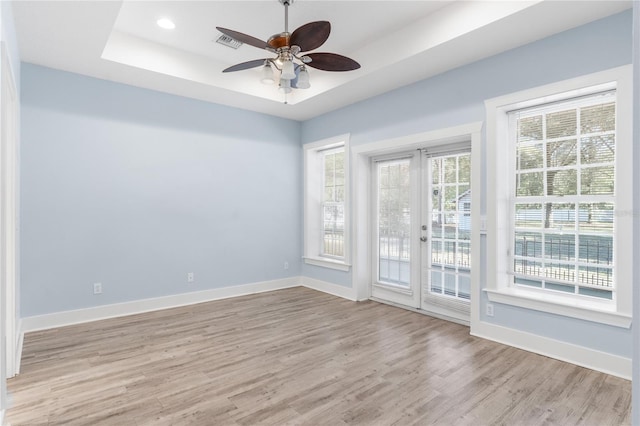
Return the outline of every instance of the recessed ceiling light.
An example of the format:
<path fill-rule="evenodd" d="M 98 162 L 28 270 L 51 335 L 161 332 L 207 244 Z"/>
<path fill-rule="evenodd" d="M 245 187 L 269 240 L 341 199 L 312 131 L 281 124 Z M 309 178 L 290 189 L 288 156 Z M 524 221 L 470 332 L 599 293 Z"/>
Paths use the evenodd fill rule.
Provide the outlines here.
<path fill-rule="evenodd" d="M 175 27 L 175 23 L 169 19 L 167 18 L 161 18 L 157 20 L 157 25 L 162 28 L 165 29 L 174 29 Z"/>

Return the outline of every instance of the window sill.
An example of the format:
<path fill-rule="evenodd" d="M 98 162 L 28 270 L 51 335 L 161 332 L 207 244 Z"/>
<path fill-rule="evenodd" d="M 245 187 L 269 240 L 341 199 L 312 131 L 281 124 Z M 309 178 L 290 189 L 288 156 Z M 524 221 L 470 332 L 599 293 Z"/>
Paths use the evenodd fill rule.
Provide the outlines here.
<path fill-rule="evenodd" d="M 304 263 L 312 265 L 337 270 L 348 272 L 350 269 L 351 265 L 341 261 L 323 258 L 313 257 L 314 258 L 308 257 L 304 257 Z"/>
<path fill-rule="evenodd" d="M 585 320 L 622 328 L 630 328 L 632 320 L 632 316 L 617 312 L 613 309 L 596 302 L 590 303 L 582 303 L 574 301 L 554 299 L 545 294 L 545 295 L 530 291 L 508 288 L 510 289 L 484 289 L 490 301 L 559 315 Z"/>

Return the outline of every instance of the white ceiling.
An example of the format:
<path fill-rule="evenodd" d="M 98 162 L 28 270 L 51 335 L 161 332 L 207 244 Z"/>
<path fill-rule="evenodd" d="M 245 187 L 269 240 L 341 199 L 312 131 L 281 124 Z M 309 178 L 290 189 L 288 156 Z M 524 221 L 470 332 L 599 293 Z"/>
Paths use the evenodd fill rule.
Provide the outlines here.
<path fill-rule="evenodd" d="M 334 73 L 310 69 L 311 89 L 293 91 L 284 105 L 284 99 L 275 86 L 265 86 L 259 82 L 260 68 L 222 74 L 222 70 L 236 63 L 273 56 L 269 53 L 246 44 L 235 50 L 214 42 L 220 34 L 215 26 L 232 29 L 264 40 L 284 30 L 284 8 L 277 0 L 235 1 L 13 1 L 13 8 L 21 59 L 26 62 L 169 93 L 298 120 L 305 120 L 376 95 L 618 12 L 631 7 L 631 0 L 461 1 L 327 1 L 296 0 L 289 9 L 289 31 L 311 21 L 328 20 L 333 25 L 330 37 L 318 51 L 338 53 L 355 59 L 363 67 L 356 71 Z M 160 17 L 170 17 L 176 24 L 175 30 L 163 30 L 155 22 Z"/>

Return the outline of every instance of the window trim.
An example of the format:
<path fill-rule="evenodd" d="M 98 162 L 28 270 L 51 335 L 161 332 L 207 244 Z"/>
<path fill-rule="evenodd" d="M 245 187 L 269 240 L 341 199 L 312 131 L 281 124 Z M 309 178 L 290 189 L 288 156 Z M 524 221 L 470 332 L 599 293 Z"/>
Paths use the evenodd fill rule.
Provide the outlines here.
<path fill-rule="evenodd" d="M 628 177 L 633 169 L 632 154 L 632 95 L 631 64 L 616 68 L 510 94 L 485 101 L 486 112 L 487 184 L 487 285 L 484 290 L 490 301 L 626 328 L 630 328 L 632 316 L 632 270 L 633 260 L 631 231 L 633 227 L 633 199 L 619 194 L 633 194 L 633 182 Z M 512 219 L 510 206 L 511 168 L 503 166 L 510 164 L 513 153 L 504 147 L 509 146 L 508 112 L 541 104 L 556 102 L 603 91 L 616 88 L 616 167 L 615 171 L 616 187 L 616 220 L 614 230 L 616 287 L 614 300 L 595 301 L 562 294 L 557 295 L 532 289 L 510 286 L 510 256 Z"/>
<path fill-rule="evenodd" d="M 307 264 L 346 272 L 350 270 L 350 241 L 351 233 L 350 212 L 349 147 L 350 133 L 337 136 L 309 143 L 303 145 L 304 179 L 304 192 L 303 196 L 304 204 L 303 208 L 304 212 L 303 217 L 304 224 L 303 261 Z M 320 255 L 321 235 L 322 186 L 323 176 L 321 152 L 340 147 L 344 147 L 344 174 L 345 184 L 344 207 L 344 258 Z"/>

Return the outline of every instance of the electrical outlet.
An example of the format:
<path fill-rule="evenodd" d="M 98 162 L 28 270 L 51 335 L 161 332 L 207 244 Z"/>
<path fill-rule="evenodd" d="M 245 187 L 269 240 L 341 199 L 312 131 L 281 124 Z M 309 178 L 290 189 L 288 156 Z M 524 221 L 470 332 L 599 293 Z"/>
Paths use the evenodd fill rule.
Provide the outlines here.
<path fill-rule="evenodd" d="M 94 283 L 93 286 L 93 293 L 96 294 L 101 294 L 102 292 L 102 284 L 100 283 Z"/>
<path fill-rule="evenodd" d="M 490 303 L 486 304 L 486 315 L 490 317 L 493 317 L 494 315 L 494 305 Z"/>
<path fill-rule="evenodd" d="M 191 283 L 195 281 L 195 277 L 193 272 L 189 272 L 188 274 L 187 272 L 187 282 Z"/>
<path fill-rule="evenodd" d="M 284 262 L 284 270 L 288 270 L 289 268 L 289 264 L 288 262 Z"/>

